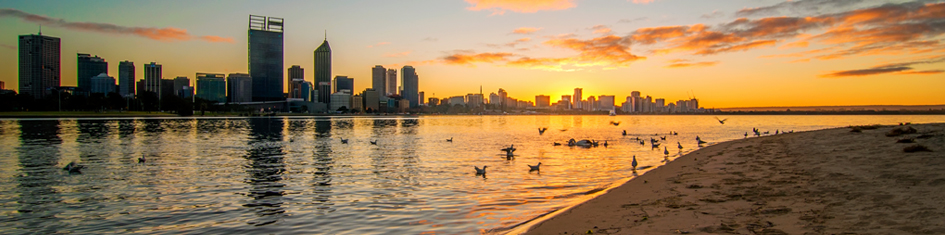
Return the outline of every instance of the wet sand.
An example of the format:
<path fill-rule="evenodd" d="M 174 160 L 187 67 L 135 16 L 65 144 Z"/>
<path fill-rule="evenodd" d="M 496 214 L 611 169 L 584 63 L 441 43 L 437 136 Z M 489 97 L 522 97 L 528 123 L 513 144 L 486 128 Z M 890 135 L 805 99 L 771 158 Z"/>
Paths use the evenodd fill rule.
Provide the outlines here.
<path fill-rule="evenodd" d="M 900 126 L 886 126 L 854 132 L 849 128 L 842 128 L 777 135 L 725 142 L 692 152 L 609 191 L 591 200 L 535 224 L 526 234 L 694 234 L 717 233 L 744 234 L 945 234 L 945 124 L 911 125 L 918 133 L 887 138 L 886 133 Z M 934 151 L 906 153 L 902 149 L 917 144 L 925 146 Z M 902 138 L 915 138 L 915 143 L 896 143 Z"/>

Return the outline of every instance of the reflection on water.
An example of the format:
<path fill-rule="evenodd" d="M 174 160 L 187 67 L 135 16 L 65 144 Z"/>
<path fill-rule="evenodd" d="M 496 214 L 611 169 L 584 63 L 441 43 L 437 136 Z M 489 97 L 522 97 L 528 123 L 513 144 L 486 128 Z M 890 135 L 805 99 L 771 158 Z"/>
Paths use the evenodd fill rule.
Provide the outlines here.
<path fill-rule="evenodd" d="M 803 131 L 848 125 L 941 122 L 945 116 L 733 116 L 722 126 L 711 116 L 451 116 L 412 118 L 398 117 L 357 118 L 345 117 L 305 118 L 166 118 L 122 119 L 0 120 L 0 234 L 55 233 L 154 233 L 165 234 L 198 233 L 412 234 L 428 232 L 455 234 L 500 231 L 579 200 L 584 195 L 605 189 L 613 183 L 657 167 L 697 148 L 695 136 L 711 143 L 741 138 L 754 127 L 763 131 L 788 130 Z M 609 145 L 592 148 L 553 146 L 572 138 L 606 141 Z M 72 160 L 87 167 L 82 174 L 69 174 L 61 169 Z M 667 136 L 660 149 L 640 144 L 637 139 L 648 140 Z M 507 159 L 500 149 L 515 144 L 515 157 Z M 486 177 L 476 176 L 472 166 L 489 166 Z M 631 170 L 630 158 L 635 155 L 640 163 L 637 173 Z M 529 171 L 528 166 L 542 162 L 541 171 Z M 550 130 L 539 136 L 537 128 L 546 127 Z M 137 157 L 145 157 L 148 161 L 138 164 Z M 611 120 L 622 122 L 618 127 L 610 124 Z M 666 134 L 672 131 L 680 132 L 678 136 Z M 685 148 L 677 150 L 677 141 Z"/>

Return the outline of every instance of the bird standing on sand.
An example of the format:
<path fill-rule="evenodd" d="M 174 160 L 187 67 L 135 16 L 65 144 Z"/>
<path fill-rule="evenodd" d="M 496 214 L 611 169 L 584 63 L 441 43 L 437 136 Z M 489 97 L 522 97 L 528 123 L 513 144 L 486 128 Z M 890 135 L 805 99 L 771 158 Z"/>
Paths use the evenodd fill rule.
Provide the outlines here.
<path fill-rule="evenodd" d="M 374 140 L 369 142 L 373 145 L 377 145 L 377 140 Z"/>
<path fill-rule="evenodd" d="M 664 146 L 664 155 L 668 155 L 669 153 L 668 148 Z"/>
<path fill-rule="evenodd" d="M 562 143 L 554 142 L 553 141 L 553 146 L 560 146 L 561 144 Z"/>
<path fill-rule="evenodd" d="M 543 128 L 538 128 L 539 134 L 541 135 L 549 128 L 545 127 L 541 127 Z"/>
<path fill-rule="evenodd" d="M 697 142 L 699 145 L 707 143 L 707 142 L 704 141 L 700 139 L 697 139 Z"/>
<path fill-rule="evenodd" d="M 477 175 L 482 175 L 486 174 L 486 170 L 487 166 L 485 166 L 482 168 L 481 169 L 476 166 L 474 166 Z"/>
<path fill-rule="evenodd" d="M 615 126 L 619 126 L 620 122 L 610 121 L 610 125 L 611 124 Z"/>
<path fill-rule="evenodd" d="M 347 144 L 348 143 L 348 139 L 341 138 L 341 143 L 343 144 Z"/>
<path fill-rule="evenodd" d="M 746 139 L 748 135 L 748 134 L 746 131 L 744 135 L 745 137 Z"/>
<path fill-rule="evenodd" d="M 683 147 L 680 142 L 677 142 L 678 148 L 678 149 L 682 150 L 683 148 Z"/>
<path fill-rule="evenodd" d="M 638 164 L 637 160 L 636 159 L 634 154 L 633 159 L 631 163 L 631 165 L 634 171 L 637 168 Z"/>
<path fill-rule="evenodd" d="M 539 171 L 540 169 L 540 167 L 542 163 L 540 161 L 538 164 L 534 166 L 530 165 L 527 166 L 530 168 L 530 171 Z"/>
<path fill-rule="evenodd" d="M 720 119 L 717 117 L 715 117 L 718 121 L 720 124 L 726 124 L 723 122 L 727 121 L 727 117 L 726 119 Z"/>
<path fill-rule="evenodd" d="M 626 136 L 627 134 L 626 130 L 623 130 L 622 133 L 623 136 Z"/>
<path fill-rule="evenodd" d="M 445 141 L 449 142 L 453 142 L 453 137 L 450 138 Z"/>

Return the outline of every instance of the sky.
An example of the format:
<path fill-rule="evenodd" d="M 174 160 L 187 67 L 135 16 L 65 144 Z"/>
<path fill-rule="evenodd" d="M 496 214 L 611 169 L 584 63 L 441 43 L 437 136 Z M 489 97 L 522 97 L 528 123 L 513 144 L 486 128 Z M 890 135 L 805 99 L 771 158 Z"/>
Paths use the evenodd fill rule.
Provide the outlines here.
<path fill-rule="evenodd" d="M 162 63 L 165 79 L 184 75 L 193 81 L 197 72 L 218 73 L 248 72 L 247 43 L 249 14 L 285 18 L 285 66 L 300 65 L 305 69 L 305 80 L 313 81 L 313 52 L 326 37 L 332 47 L 333 74 L 353 77 L 356 93 L 371 87 L 371 69 L 376 65 L 398 69 L 407 64 L 416 67 L 420 89 L 429 97 L 446 97 L 476 93 L 493 93 L 502 88 L 515 98 L 533 102 L 536 95 L 550 95 L 553 102 L 581 87 L 586 96 L 614 95 L 618 106 L 633 91 L 671 102 L 696 96 L 706 108 L 783 106 L 886 105 L 922 105 L 945 104 L 945 1 L 798 0 L 792 1 L 770 0 L 474 0 L 336 1 L 164 0 L 160 1 L 98 0 L 18 1 L 0 0 L 0 78 L 8 89 L 17 89 L 18 35 L 36 34 L 42 24 L 42 34 L 62 38 L 62 86 L 76 85 L 76 52 L 97 55 L 109 62 L 109 75 L 118 76 L 118 61 L 133 61 L 138 68 L 137 79 L 143 78 L 143 65 L 152 62 Z"/>

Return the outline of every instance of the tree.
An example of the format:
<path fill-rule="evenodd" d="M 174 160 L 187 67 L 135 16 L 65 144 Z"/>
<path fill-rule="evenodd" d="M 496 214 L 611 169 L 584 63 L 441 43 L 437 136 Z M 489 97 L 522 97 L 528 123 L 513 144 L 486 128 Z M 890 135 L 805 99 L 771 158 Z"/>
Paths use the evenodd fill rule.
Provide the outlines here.
<path fill-rule="evenodd" d="M 115 92 L 109 92 L 106 98 L 106 102 L 108 109 L 119 110 L 126 109 L 127 102 L 126 101 L 121 95 Z"/>
<path fill-rule="evenodd" d="M 138 100 L 141 102 L 142 108 L 143 110 L 150 111 L 157 111 L 158 109 L 158 104 L 159 100 L 158 99 L 157 94 L 151 91 L 142 91 L 144 92 L 139 92 L 138 96 Z"/>

